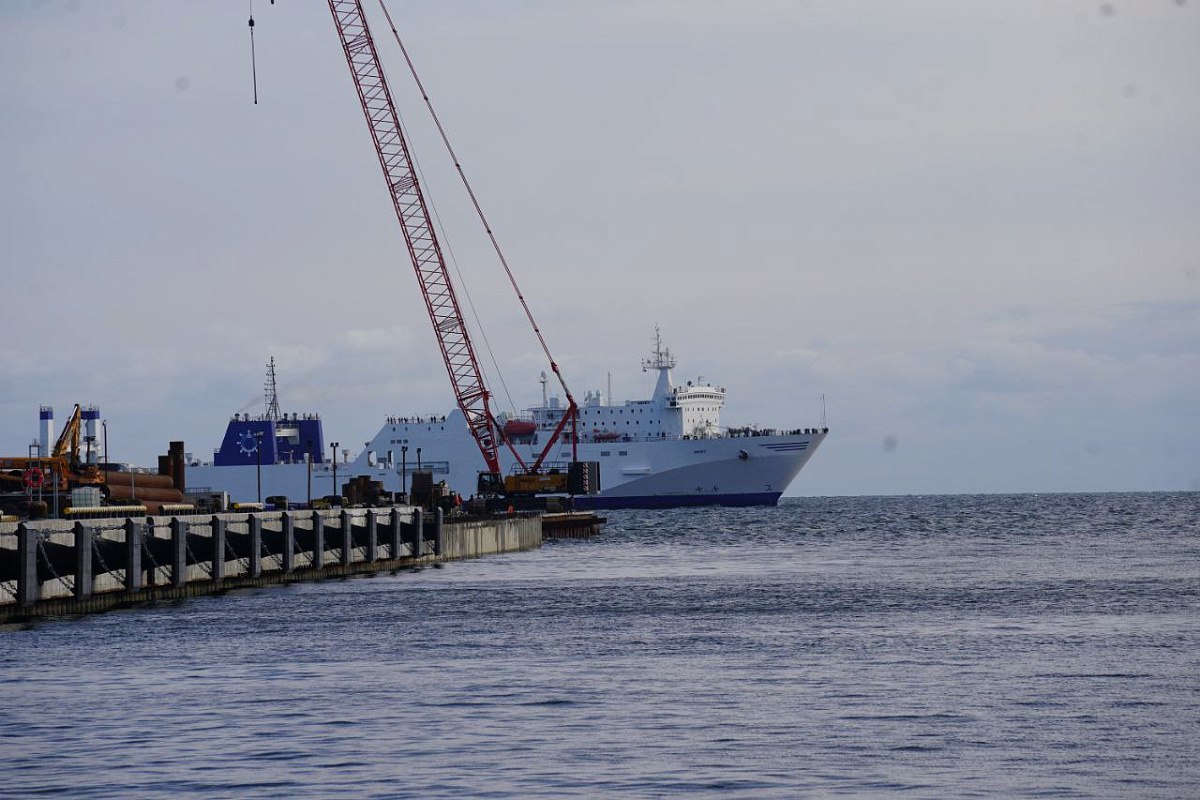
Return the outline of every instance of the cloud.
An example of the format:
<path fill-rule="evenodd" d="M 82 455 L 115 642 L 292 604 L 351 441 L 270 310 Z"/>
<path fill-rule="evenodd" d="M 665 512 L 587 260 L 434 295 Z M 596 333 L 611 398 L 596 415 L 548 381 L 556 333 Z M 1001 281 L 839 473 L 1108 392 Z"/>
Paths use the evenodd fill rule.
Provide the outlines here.
<path fill-rule="evenodd" d="M 412 333 L 407 327 L 399 326 L 392 326 L 384 328 L 360 329 L 356 328 L 343 331 L 337 335 L 338 342 L 347 349 L 358 352 L 369 353 L 394 353 L 399 349 L 406 349 L 412 345 Z"/>

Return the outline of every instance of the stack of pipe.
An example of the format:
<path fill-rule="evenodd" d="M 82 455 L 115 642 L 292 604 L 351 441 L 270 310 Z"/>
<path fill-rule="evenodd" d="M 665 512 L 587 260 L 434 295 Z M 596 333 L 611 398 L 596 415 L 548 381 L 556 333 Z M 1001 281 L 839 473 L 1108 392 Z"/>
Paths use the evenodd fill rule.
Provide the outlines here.
<path fill-rule="evenodd" d="M 167 454 L 158 456 L 158 474 L 128 472 L 112 470 L 103 470 L 104 486 L 103 490 L 110 503 L 145 505 L 151 514 L 162 513 L 162 505 L 176 505 L 184 503 L 185 458 L 183 441 L 171 441 Z"/>
<path fill-rule="evenodd" d="M 183 493 L 177 489 L 171 476 L 154 474 L 111 471 L 102 472 L 105 481 L 104 490 L 109 501 L 124 505 L 137 503 L 146 506 L 150 513 L 159 513 L 162 504 L 177 504 L 183 502 Z"/>

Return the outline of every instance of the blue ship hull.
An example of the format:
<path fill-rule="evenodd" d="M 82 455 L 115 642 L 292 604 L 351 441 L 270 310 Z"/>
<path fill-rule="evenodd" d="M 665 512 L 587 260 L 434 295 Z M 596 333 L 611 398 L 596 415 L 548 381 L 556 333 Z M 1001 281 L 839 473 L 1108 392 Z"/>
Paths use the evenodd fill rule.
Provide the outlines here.
<path fill-rule="evenodd" d="M 574 507 L 578 510 L 634 509 L 657 509 L 708 506 L 744 507 L 751 506 L 776 506 L 782 492 L 763 492 L 758 493 L 677 495 L 639 496 L 617 496 L 607 497 L 599 495 L 585 496 L 581 495 L 574 498 Z"/>

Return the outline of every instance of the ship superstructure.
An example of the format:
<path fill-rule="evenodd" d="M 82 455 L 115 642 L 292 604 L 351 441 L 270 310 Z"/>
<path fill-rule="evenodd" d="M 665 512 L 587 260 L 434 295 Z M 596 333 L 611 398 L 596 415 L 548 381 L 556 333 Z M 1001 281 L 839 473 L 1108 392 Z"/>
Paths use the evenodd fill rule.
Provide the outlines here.
<path fill-rule="evenodd" d="M 214 454 L 213 465 L 221 467 L 287 464 L 323 463 L 324 444 L 321 419 L 315 414 L 285 414 L 280 412 L 276 382 L 275 361 L 273 356 L 268 363 L 264 389 L 265 413 L 256 417 L 240 413 L 234 414 L 228 425 L 221 446 Z"/>
<path fill-rule="evenodd" d="M 655 348 L 651 358 L 643 361 L 643 370 L 659 373 L 651 398 L 644 400 L 626 401 L 619 405 L 610 404 L 600 391 L 588 392 L 579 411 L 580 442 L 644 441 L 689 438 L 711 438 L 720 435 L 720 413 L 725 401 L 725 389 L 697 380 L 678 387 L 673 382 L 672 371 L 676 363 L 669 350 L 663 346 L 660 333 L 656 329 Z M 543 433 L 550 430 L 561 410 L 557 397 L 529 410 L 536 431 Z"/>

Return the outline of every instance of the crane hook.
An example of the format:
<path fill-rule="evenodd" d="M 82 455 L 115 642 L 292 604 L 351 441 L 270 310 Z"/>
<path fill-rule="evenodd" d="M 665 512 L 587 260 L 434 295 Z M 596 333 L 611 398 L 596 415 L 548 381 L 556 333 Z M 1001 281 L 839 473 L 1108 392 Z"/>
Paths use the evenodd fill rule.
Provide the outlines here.
<path fill-rule="evenodd" d="M 252 62 L 252 79 L 254 104 L 258 105 L 256 66 L 256 60 L 254 34 L 255 21 L 253 15 L 253 0 L 250 0 L 250 14 L 248 24 L 250 35 Z"/>

